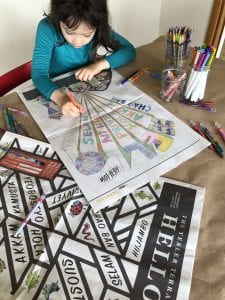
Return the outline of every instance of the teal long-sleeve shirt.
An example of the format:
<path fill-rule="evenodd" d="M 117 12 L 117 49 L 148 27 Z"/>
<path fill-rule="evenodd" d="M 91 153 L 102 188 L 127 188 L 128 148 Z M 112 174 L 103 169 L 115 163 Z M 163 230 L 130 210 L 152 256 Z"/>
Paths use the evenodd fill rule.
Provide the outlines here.
<path fill-rule="evenodd" d="M 32 72 L 31 76 L 34 84 L 41 93 L 49 100 L 54 91 L 58 88 L 51 78 L 56 76 L 76 69 L 91 63 L 90 58 L 90 52 L 93 44 L 93 40 L 80 48 L 75 48 L 66 41 L 62 35 L 58 33 L 51 23 L 48 18 L 45 18 L 40 21 L 37 29 L 32 61 Z M 136 55 L 136 51 L 132 44 L 123 37 L 114 31 L 112 31 L 113 38 L 117 40 L 122 47 L 105 57 L 110 65 L 111 69 L 121 66 L 133 60 Z"/>

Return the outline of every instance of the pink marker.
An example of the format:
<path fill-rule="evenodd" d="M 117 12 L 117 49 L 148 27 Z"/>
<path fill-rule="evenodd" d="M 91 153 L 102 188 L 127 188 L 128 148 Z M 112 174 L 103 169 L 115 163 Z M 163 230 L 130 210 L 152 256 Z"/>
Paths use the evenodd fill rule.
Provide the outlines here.
<path fill-rule="evenodd" d="M 225 131 L 220 125 L 218 122 L 215 122 L 215 125 L 217 130 L 220 134 L 224 141 L 225 141 Z"/>
<path fill-rule="evenodd" d="M 25 226 L 26 226 L 33 215 L 39 206 L 46 198 L 45 194 L 42 194 L 36 201 L 36 203 L 33 208 L 28 215 L 23 221 L 21 225 L 17 230 L 14 236 L 16 236 L 20 235 L 20 234 Z"/>

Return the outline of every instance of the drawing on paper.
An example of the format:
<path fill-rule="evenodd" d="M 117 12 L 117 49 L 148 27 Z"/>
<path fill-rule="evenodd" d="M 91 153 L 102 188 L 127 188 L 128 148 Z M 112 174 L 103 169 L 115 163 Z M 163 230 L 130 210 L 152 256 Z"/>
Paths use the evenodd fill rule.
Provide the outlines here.
<path fill-rule="evenodd" d="M 96 211 L 109 205 L 148 182 L 150 178 L 156 178 L 195 155 L 207 146 L 206 141 L 150 97 L 134 86 L 128 83 L 122 87 L 116 84 L 121 77 L 117 72 L 106 70 L 99 74 L 91 83 L 76 81 L 73 74 L 67 73 L 55 79 L 56 84 L 61 89 L 69 89 L 77 101 L 83 105 L 85 111 L 79 117 L 72 118 L 61 115 L 53 104 L 40 99 L 40 93 L 33 86 L 24 90 L 20 96 L 36 121 L 80 187 L 88 201 Z"/>

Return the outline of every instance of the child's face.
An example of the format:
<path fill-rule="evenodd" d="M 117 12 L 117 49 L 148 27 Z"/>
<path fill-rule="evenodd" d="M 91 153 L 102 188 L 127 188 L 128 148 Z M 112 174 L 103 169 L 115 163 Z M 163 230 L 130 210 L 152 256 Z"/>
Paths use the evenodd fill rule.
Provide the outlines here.
<path fill-rule="evenodd" d="M 62 22 L 60 22 L 60 27 L 63 35 L 67 42 L 71 44 L 73 47 L 78 48 L 79 48 L 85 45 L 91 41 L 95 33 L 96 29 L 92 28 L 89 27 L 86 23 L 82 22 L 80 24 L 76 29 L 69 28 Z"/>

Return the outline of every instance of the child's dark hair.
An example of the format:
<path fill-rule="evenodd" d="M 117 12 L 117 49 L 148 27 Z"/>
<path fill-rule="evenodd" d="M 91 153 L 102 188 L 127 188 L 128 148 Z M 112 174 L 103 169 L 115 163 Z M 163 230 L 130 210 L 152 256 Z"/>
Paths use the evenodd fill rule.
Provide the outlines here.
<path fill-rule="evenodd" d="M 107 0 L 51 0 L 51 7 L 50 12 L 48 16 L 55 27 L 60 33 L 60 21 L 64 23 L 68 28 L 76 29 L 82 21 L 89 25 L 91 28 L 95 28 L 96 30 L 93 47 L 91 55 L 91 58 L 94 58 L 98 46 L 102 45 L 110 52 L 114 51 L 120 47 L 119 43 L 113 39 L 110 33 L 111 30 L 108 21 L 108 15 Z"/>

